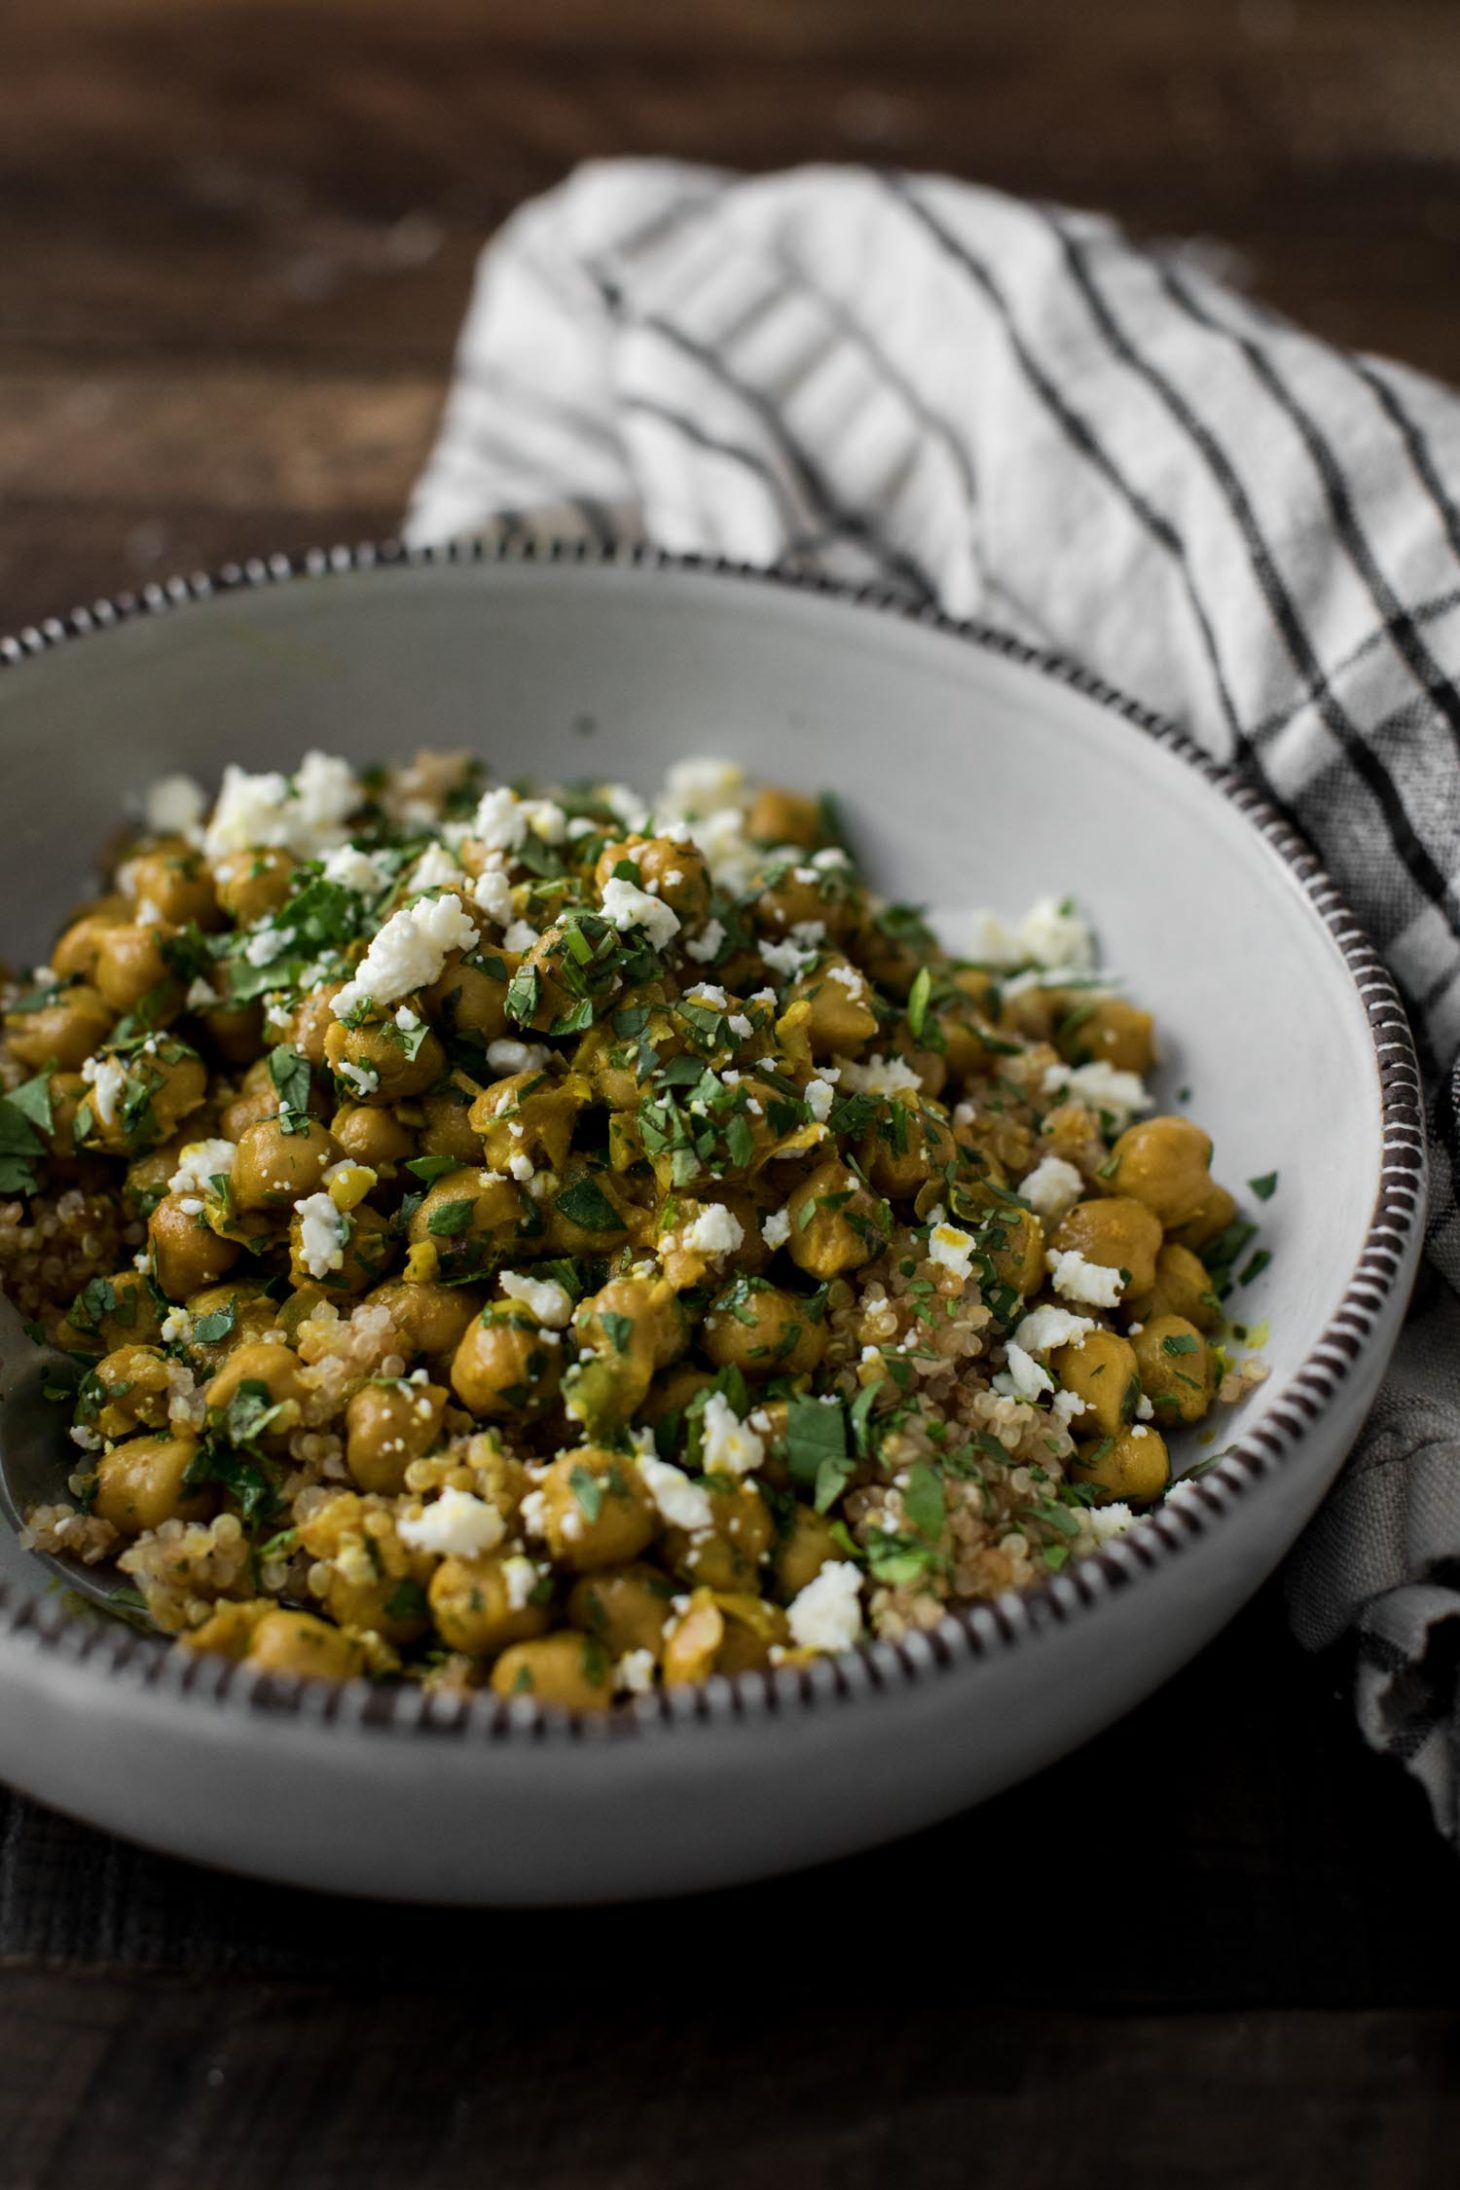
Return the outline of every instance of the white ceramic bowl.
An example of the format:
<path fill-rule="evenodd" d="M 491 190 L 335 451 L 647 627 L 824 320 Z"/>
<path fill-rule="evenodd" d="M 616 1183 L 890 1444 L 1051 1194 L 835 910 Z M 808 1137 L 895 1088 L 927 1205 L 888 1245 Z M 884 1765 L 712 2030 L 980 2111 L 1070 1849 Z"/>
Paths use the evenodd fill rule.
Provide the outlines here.
<path fill-rule="evenodd" d="M 42 956 L 88 855 L 113 829 L 119 801 L 179 765 L 213 778 L 227 759 L 291 766 L 307 744 L 365 759 L 429 746 L 475 746 L 503 773 L 618 776 L 648 786 L 684 752 L 725 751 L 771 779 L 835 788 L 878 885 L 935 904 L 1023 909 L 1038 893 L 1072 893 L 1093 910 L 1106 952 L 1166 1030 L 1165 1094 L 1188 1083 L 1227 1180 L 1280 1171 L 1264 1226 L 1275 1260 L 1243 1305 L 1271 1322 L 1271 1379 L 1233 1420 L 1233 1443 L 1196 1490 L 1077 1568 L 904 1644 L 647 1700 L 609 1724 L 554 1719 L 528 1700 L 429 1701 L 414 1691 L 283 1683 L 79 1616 L 10 1538 L 0 1542 L 0 1774 L 49 1803 L 164 1849 L 297 1883 L 408 1898 L 551 1903 L 668 1892 L 777 1872 L 887 1838 L 988 1795 L 1084 1740 L 1155 1687 L 1206 1641 L 1270 1572 L 1316 1505 L 1356 1433 L 1394 1339 L 1416 1258 L 1425 1169 L 1417 1072 L 1394 989 L 1323 874 L 1258 800 L 1210 767 L 1178 734 L 1077 673 L 992 635 L 810 587 L 643 556 L 494 559 L 468 551 L 442 559 L 367 552 L 253 566 L 48 625 L 0 648 L 0 744 L 5 784 L 4 951 L 18 962 Z"/>

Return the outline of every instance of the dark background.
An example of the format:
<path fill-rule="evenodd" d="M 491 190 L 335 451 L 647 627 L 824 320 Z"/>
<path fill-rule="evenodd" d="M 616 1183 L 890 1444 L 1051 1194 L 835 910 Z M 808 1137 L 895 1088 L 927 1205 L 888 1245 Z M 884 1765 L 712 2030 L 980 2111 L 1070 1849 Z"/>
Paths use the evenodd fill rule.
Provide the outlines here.
<path fill-rule="evenodd" d="M 1427 2186 L 1460 2180 L 1457 1872 L 1412 1784 L 1359 1746 L 1340 1667 L 1300 1657 L 1274 1585 L 1192 1669 L 1094 1747 L 991 1806 L 912 1841 L 802 1879 L 689 1904 L 569 1915 L 419 1913 L 318 1900 L 220 1879 L 134 1852 L 0 1796 L 0 2190 L 502 2185 L 502 2190 L 741 2190 L 748 2180 L 841 2190 L 888 2181 L 1048 2190 L 1107 2185 Z M 1021 191 L 1110 207 L 1143 233 L 1220 241 L 1261 294 L 1325 333 L 1460 379 L 1460 6 L 1448 0 L 454 0 L 28 0 L 6 11 L 0 53 L 0 629 L 197 565 L 392 531 L 431 436 L 476 249 L 509 208 L 586 156 L 648 151 L 760 168 L 814 157 L 942 168 Z"/>

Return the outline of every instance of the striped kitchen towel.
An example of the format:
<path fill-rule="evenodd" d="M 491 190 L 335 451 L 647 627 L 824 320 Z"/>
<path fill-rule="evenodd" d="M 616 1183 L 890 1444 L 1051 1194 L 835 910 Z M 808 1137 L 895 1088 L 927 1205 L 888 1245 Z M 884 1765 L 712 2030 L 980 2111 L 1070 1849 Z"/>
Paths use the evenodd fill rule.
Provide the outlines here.
<path fill-rule="evenodd" d="M 1309 1647 L 1353 1639 L 1360 1725 L 1421 1778 L 1443 1830 L 1460 1824 L 1460 1242 L 1453 1190 L 1460 1009 L 1460 399 L 1414 373 L 1314 341 L 1223 285 L 1190 252 L 1135 249 L 1109 221 L 934 178 L 816 168 L 754 181 L 660 162 L 593 165 L 518 214 L 484 256 L 438 444 L 418 488 L 408 530 L 417 542 L 524 524 L 880 584 L 1067 654 L 1170 717 L 1264 791 L 1312 841 L 1385 955 L 1409 1000 L 1433 1098 L 1429 1263 L 1393 1372 L 1353 1459 L 1289 1570 L 1294 1624 Z"/>

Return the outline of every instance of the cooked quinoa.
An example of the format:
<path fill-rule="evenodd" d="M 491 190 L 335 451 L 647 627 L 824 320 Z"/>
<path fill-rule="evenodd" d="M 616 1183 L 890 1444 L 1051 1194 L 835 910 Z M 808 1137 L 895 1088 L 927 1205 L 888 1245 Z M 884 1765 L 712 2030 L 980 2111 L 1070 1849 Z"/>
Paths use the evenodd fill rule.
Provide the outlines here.
<path fill-rule="evenodd" d="M 651 805 L 616 784 L 539 791 L 490 783 L 474 759 L 436 755 L 366 773 L 311 753 L 292 777 L 229 768 L 215 800 L 180 776 L 156 785 L 100 896 L 79 911 L 31 979 L 7 986 L 0 1065 L 0 1276 L 25 1317 L 77 1363 L 69 1496 L 28 1516 L 37 1548 L 123 1569 L 156 1627 L 187 1645 L 281 1671 L 400 1678 L 593 1709 L 666 1685 L 801 1659 L 935 1624 L 948 1607 L 1030 1583 L 1099 1548 L 1171 1485 L 1167 1438 L 1262 1376 L 1222 1303 L 1265 1259 L 1188 1116 L 1151 1116 L 1152 1021 L 1097 967 L 1091 933 L 1069 904 L 1041 903 L 1016 930 L 973 916 L 958 954 L 863 884 L 828 802 L 746 781 L 725 761 L 682 762 Z"/>

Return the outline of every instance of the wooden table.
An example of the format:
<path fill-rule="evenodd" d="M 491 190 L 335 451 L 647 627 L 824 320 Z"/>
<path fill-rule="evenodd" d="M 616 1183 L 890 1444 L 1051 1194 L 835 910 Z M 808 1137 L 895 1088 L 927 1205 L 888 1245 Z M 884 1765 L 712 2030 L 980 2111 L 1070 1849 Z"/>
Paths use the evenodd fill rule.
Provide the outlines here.
<path fill-rule="evenodd" d="M 1410 1783 L 1360 1749 L 1335 1668 L 1300 1658 L 1271 1587 L 1206 1656 L 1121 1727 L 1032 1785 L 914 1841 L 800 1880 L 685 1905 L 562 1916 L 427 1914 L 327 1902 L 219 1879 L 130 1850 L 13 1802 L 0 1815 L 0 2186 L 52 2190 L 456 2185 L 488 2176 L 500 2190 L 711 2190 L 752 2179 L 849 2190 L 888 2180 L 955 2186 L 1429 2185 L 1460 2175 L 1457 1874 Z M 0 83 L 0 627 L 230 556 L 389 533 L 430 439 L 476 249 L 511 206 L 585 156 L 644 150 L 756 167 L 820 157 L 945 168 L 1018 190 L 1112 207 L 1143 232 L 1208 236 L 1242 257 L 1258 290 L 1322 330 L 1460 379 L 1460 9 L 1440 0 L 766 0 L 33 0 L 7 20 Z"/>

